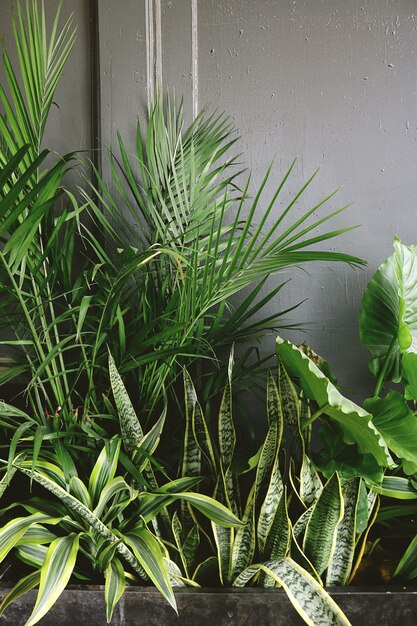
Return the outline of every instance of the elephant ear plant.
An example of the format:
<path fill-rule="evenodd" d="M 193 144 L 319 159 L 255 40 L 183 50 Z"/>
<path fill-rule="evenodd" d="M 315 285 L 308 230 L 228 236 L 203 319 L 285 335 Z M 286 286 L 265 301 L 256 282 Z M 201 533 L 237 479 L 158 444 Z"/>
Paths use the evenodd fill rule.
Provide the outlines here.
<path fill-rule="evenodd" d="M 370 369 L 377 379 L 374 395 L 365 402 L 365 406 L 373 415 L 373 422 L 383 435 L 395 456 L 398 466 L 394 473 L 387 474 L 382 485 L 382 493 L 393 498 L 410 501 L 417 499 L 417 419 L 416 415 L 417 387 L 417 246 L 405 246 L 397 237 L 394 242 L 394 252 L 378 269 L 365 290 L 360 319 L 360 335 L 362 343 L 371 353 Z M 383 529 L 390 528 L 390 521 L 397 526 L 395 533 L 399 538 L 416 535 L 412 518 L 417 509 L 413 501 L 400 504 L 388 504 L 381 512 L 380 519 Z M 406 552 L 398 565 L 395 574 L 399 579 L 414 579 L 417 575 L 417 538 L 413 538 Z M 395 383 L 395 389 L 391 384 L 385 392 L 385 385 Z M 403 516 L 411 521 L 402 523 Z M 402 386 L 402 391 L 398 390 L 398 384 Z"/>

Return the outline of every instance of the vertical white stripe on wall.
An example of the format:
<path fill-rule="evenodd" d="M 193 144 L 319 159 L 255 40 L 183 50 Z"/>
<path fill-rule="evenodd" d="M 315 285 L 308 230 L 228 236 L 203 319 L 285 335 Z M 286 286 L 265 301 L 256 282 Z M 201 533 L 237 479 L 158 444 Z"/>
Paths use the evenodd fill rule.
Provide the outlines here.
<path fill-rule="evenodd" d="M 192 100 L 193 118 L 197 116 L 199 109 L 198 77 L 198 0 L 191 0 L 191 9 L 192 43 L 191 41 L 192 49 Z"/>

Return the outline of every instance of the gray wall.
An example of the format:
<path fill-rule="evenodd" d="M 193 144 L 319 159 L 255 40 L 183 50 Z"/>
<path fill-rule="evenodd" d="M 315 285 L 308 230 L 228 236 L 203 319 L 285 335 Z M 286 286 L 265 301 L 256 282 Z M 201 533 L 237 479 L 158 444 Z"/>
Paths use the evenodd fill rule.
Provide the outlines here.
<path fill-rule="evenodd" d="M 296 155 L 299 161 L 287 191 L 287 199 L 319 165 L 322 169 L 299 209 L 310 205 L 337 187 L 342 187 L 331 205 L 332 209 L 352 201 L 354 205 L 332 223 L 336 227 L 362 223 L 361 228 L 333 243 L 332 248 L 363 256 L 369 263 L 365 271 L 355 271 L 342 266 L 310 266 L 309 274 L 297 269 L 284 276 L 293 278 L 276 306 L 282 308 L 308 297 L 308 301 L 291 318 L 308 324 L 307 340 L 331 362 L 341 382 L 361 396 L 370 389 L 366 352 L 360 349 L 357 326 L 360 303 L 364 286 L 378 265 L 390 253 L 393 234 L 398 234 L 405 243 L 416 243 L 417 153 L 417 4 L 415 0 L 223 0 L 97 0 L 99 41 L 100 113 L 101 143 L 110 144 L 116 128 L 125 136 L 133 132 L 136 116 L 145 116 L 147 99 L 160 81 L 184 94 L 188 119 L 207 102 L 231 114 L 242 136 L 240 147 L 246 154 L 247 165 L 254 170 L 254 189 L 275 155 L 274 177 L 277 181 Z M 58 99 L 59 107 L 50 128 L 50 139 L 60 151 L 91 144 L 90 49 L 89 0 L 64 0 L 65 12 L 75 8 L 80 30 L 78 44 L 67 71 Z M 10 5 L 10 0 L 0 0 L 1 31 Z M 300 334 L 287 334 L 290 338 L 300 340 Z"/>

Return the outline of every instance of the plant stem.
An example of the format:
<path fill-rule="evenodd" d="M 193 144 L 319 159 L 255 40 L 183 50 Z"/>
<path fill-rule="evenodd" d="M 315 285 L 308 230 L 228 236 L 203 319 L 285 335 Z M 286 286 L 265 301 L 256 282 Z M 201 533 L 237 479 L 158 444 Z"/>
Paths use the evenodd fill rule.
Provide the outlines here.
<path fill-rule="evenodd" d="M 397 338 L 395 334 L 392 339 L 385 358 L 384 363 L 379 373 L 375 389 L 372 397 L 378 397 L 382 388 L 387 371 L 390 364 L 392 355 L 394 350 Z"/>
<path fill-rule="evenodd" d="M 305 420 L 303 424 L 301 424 L 301 430 L 303 431 L 307 428 L 319 417 L 323 414 L 330 408 L 330 404 L 328 403 L 321 407 L 316 411 L 307 419 Z"/>

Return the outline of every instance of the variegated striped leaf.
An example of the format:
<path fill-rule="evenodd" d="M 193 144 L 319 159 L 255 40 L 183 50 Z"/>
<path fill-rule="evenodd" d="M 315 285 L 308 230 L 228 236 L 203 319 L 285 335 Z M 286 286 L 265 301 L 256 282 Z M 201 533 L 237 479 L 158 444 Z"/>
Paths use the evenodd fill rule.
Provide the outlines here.
<path fill-rule="evenodd" d="M 0 563 L 2 562 L 10 551 L 19 541 L 30 527 L 36 524 L 40 524 L 44 523 L 51 524 L 58 524 L 61 518 L 53 518 L 47 515 L 40 513 L 36 513 L 26 517 L 20 517 L 13 519 L 0 529 Z M 31 472 L 28 470 L 29 476 Z"/>
<path fill-rule="evenodd" d="M 44 563 L 41 569 L 40 578 L 39 590 L 36 602 L 32 613 L 24 626 L 32 626 L 38 622 L 51 608 L 67 585 L 71 577 L 75 564 L 79 546 L 79 537 L 76 533 L 70 535 L 58 538 L 52 542 L 48 549 Z"/>
<path fill-rule="evenodd" d="M 248 497 L 242 521 L 242 525 L 237 529 L 231 552 L 230 573 L 229 579 L 232 580 L 238 576 L 238 574 L 251 564 L 254 556 L 256 545 L 255 514 L 255 485 L 253 485 Z"/>
<path fill-rule="evenodd" d="M 16 547 L 16 554 L 19 559 L 23 562 L 33 567 L 40 568 L 43 564 L 45 560 L 48 549 L 45 545 L 22 544 Z"/>
<path fill-rule="evenodd" d="M 14 475 L 17 470 L 12 465 L 12 468 L 7 470 L 5 474 L 0 481 L 0 500 L 10 483 Z"/>
<path fill-rule="evenodd" d="M 193 417 L 195 406 L 197 402 L 197 395 L 191 378 L 184 368 L 183 374 L 185 405 L 185 423 L 184 440 L 181 476 L 188 477 L 201 476 L 202 472 L 202 454 L 200 449 L 195 440 L 193 430 Z M 192 527 L 193 521 L 187 503 L 183 500 L 181 503 L 181 519 L 182 523 L 187 529 Z"/>
<path fill-rule="evenodd" d="M 48 544 L 56 538 L 56 535 L 46 528 L 38 524 L 34 524 L 27 529 L 23 536 L 16 544 L 16 546 L 23 544 L 30 544 L 37 545 Z"/>
<path fill-rule="evenodd" d="M 232 468 L 232 464 L 236 440 L 236 435 L 233 420 L 233 415 L 232 404 L 233 404 L 232 393 L 233 349 L 229 356 L 228 379 L 223 394 L 220 406 L 218 420 L 218 431 L 220 454 L 220 460 L 221 466 L 224 476 L 228 501 L 233 511 L 236 512 L 236 508 L 234 496 Z"/>
<path fill-rule="evenodd" d="M 182 546 L 182 552 L 186 567 L 185 568 L 186 574 L 189 579 L 190 573 L 194 567 L 195 557 L 200 544 L 200 535 L 199 530 L 197 525 L 194 525 L 190 530 Z"/>
<path fill-rule="evenodd" d="M 296 522 L 293 527 L 293 534 L 297 540 L 300 535 L 304 532 L 308 522 L 314 509 L 314 504 L 311 507 L 302 513 L 302 514 Z"/>
<path fill-rule="evenodd" d="M 71 511 L 75 513 L 84 520 L 87 526 L 91 526 L 102 538 L 111 543 L 116 544 L 116 549 L 122 557 L 126 560 L 139 576 L 146 580 L 147 576 L 145 572 L 138 561 L 129 549 L 98 517 L 82 503 L 64 489 L 55 483 L 46 475 L 36 470 L 32 473 L 30 469 L 21 467 L 20 464 L 16 466 L 23 473 L 31 477 L 38 483 L 58 498 Z M 37 519 L 35 523 L 47 523 L 45 520 Z"/>
<path fill-rule="evenodd" d="M 309 626 L 351 626 L 349 621 L 335 602 L 320 584 L 302 568 L 290 558 L 283 558 L 252 566 L 246 570 L 234 581 L 233 585 L 241 587 L 246 585 L 252 577 L 256 575 L 259 571 L 263 571 L 283 587 L 295 609 Z"/>
<path fill-rule="evenodd" d="M 143 438 L 143 432 L 140 423 L 128 394 L 118 371 L 111 353 L 109 351 L 109 373 L 111 385 L 115 402 L 119 417 L 119 420 L 123 443 L 127 453 L 131 454 Z"/>
<path fill-rule="evenodd" d="M 161 545 L 154 535 L 145 527 L 136 527 L 135 530 L 124 535 L 124 539 L 133 551 L 135 556 L 149 577 L 172 607 L 177 611 L 176 603 L 169 577 L 168 571 L 161 550 Z"/>
<path fill-rule="evenodd" d="M 296 562 L 305 570 L 316 580 L 321 584 L 323 584 L 321 578 L 310 561 L 309 560 L 304 553 L 301 548 L 298 540 L 295 536 L 293 531 L 291 541 L 290 555 L 292 559 Z"/>
<path fill-rule="evenodd" d="M 9 592 L 4 598 L 0 606 L 0 617 L 9 605 L 18 600 L 22 596 L 32 589 L 38 586 L 40 581 L 40 570 L 37 570 L 20 579 Z"/>
<path fill-rule="evenodd" d="M 283 430 L 283 419 L 281 403 L 277 385 L 270 371 L 269 370 L 267 385 L 267 397 L 268 431 L 263 445 L 262 445 L 256 471 L 256 488 L 255 499 L 264 494 L 265 483 L 270 477 L 270 472 L 273 465 L 277 450 L 280 448 Z"/>
<path fill-rule="evenodd" d="M 310 458 L 305 454 L 303 454 L 303 459 L 300 472 L 300 497 L 307 508 L 316 502 L 322 492 L 323 486 L 320 478 Z"/>
<path fill-rule="evenodd" d="M 291 524 L 288 516 L 286 491 L 284 491 L 277 506 L 269 532 L 267 536 L 263 554 L 261 554 L 262 559 L 274 560 L 283 557 L 287 556 L 291 540 Z"/>
<path fill-rule="evenodd" d="M 212 529 L 217 551 L 217 558 L 219 573 L 220 583 L 225 587 L 230 582 L 228 577 L 230 568 L 231 557 L 231 553 L 234 537 L 234 532 L 233 528 L 227 528 L 217 525 L 212 522 Z"/>
<path fill-rule="evenodd" d="M 270 479 L 266 495 L 261 507 L 258 518 L 257 529 L 257 535 L 260 554 L 264 552 L 266 539 L 271 529 L 273 522 L 275 513 L 283 493 L 284 488 L 279 465 L 279 450 L 277 449 L 272 470 L 270 475 Z"/>
<path fill-rule="evenodd" d="M 106 608 L 106 614 L 107 622 L 110 623 L 116 606 L 124 592 L 126 584 L 124 569 L 120 560 L 116 557 L 114 557 L 109 564 L 105 571 L 105 590 L 104 592 Z"/>
<path fill-rule="evenodd" d="M 90 495 L 92 505 L 95 506 L 99 499 L 105 484 L 109 482 L 116 475 L 117 465 L 119 461 L 119 457 L 121 442 L 120 438 L 116 437 L 106 442 L 106 444 L 100 453 L 91 473 L 88 485 L 88 491 Z"/>
<path fill-rule="evenodd" d="M 105 508 L 114 496 L 123 492 L 130 495 L 128 502 L 132 501 L 137 498 L 138 492 L 130 487 L 122 477 L 118 476 L 110 480 L 103 486 L 98 503 L 93 512 L 99 518 L 101 518 Z"/>
<path fill-rule="evenodd" d="M 138 464 L 139 473 L 143 471 L 149 463 L 149 458 L 155 451 L 159 444 L 166 418 L 166 408 L 165 406 L 159 418 L 152 428 L 144 436 L 136 448 L 135 455 L 135 459 L 140 460 L 140 464 Z"/>
<path fill-rule="evenodd" d="M 318 573 L 321 576 L 328 566 L 335 549 L 337 527 L 343 516 L 343 499 L 341 491 L 340 481 L 338 475 L 334 474 L 325 485 L 321 494 L 315 505 L 307 525 L 304 537 L 303 550 L 306 556 L 311 562 Z"/>
<path fill-rule="evenodd" d="M 302 437 L 300 427 L 300 401 L 296 390 L 281 360 L 279 360 L 279 373 L 278 375 L 279 391 L 281 399 L 283 416 L 300 449 L 304 452 L 304 440 Z"/>
<path fill-rule="evenodd" d="M 74 476 L 70 478 L 69 486 L 71 493 L 86 506 L 91 509 L 92 507 L 92 499 L 88 490 L 85 484 L 81 480 L 78 476 Z"/>
<path fill-rule="evenodd" d="M 167 558 L 164 558 L 164 562 L 166 566 L 170 583 L 172 587 L 181 587 L 183 588 L 187 586 L 184 578 L 180 569 L 176 564 L 176 563 L 171 560 Z"/>
<path fill-rule="evenodd" d="M 360 479 L 352 479 L 345 484 L 342 491 L 344 504 L 344 514 L 342 519 L 337 528 L 335 549 L 332 557 L 330 561 L 326 576 L 326 586 L 345 586 L 349 578 L 351 572 L 356 542 L 356 515 L 359 497 L 359 491 Z"/>
<path fill-rule="evenodd" d="M 380 501 L 378 497 L 377 497 L 372 510 L 372 516 L 369 521 L 368 525 L 360 540 L 357 544 L 357 552 L 356 552 L 354 564 L 351 571 L 350 576 L 348 583 L 349 584 L 351 583 L 355 576 L 361 563 L 365 550 L 368 538 L 369 533 L 374 525 L 377 518 L 380 506 Z"/>
<path fill-rule="evenodd" d="M 192 415 L 192 426 L 194 438 L 204 457 L 207 461 L 213 475 L 216 475 L 216 462 L 214 450 L 207 425 L 200 403 L 196 401 Z"/>

